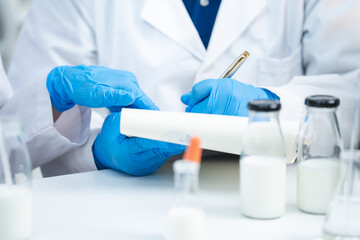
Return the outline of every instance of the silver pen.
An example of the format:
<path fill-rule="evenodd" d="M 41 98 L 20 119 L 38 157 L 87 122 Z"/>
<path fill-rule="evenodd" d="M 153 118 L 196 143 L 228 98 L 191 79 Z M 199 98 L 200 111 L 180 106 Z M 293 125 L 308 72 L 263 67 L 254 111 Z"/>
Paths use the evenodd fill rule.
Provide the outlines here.
<path fill-rule="evenodd" d="M 249 52 L 245 51 L 227 68 L 227 70 L 218 78 L 231 78 L 245 61 L 250 55 Z"/>

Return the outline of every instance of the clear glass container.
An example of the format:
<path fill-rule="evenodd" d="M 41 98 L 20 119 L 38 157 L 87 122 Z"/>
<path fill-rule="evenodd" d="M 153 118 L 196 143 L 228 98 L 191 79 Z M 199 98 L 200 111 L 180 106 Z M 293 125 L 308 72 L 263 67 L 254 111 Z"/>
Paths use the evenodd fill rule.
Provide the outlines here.
<path fill-rule="evenodd" d="M 337 185 L 336 191 L 328 209 L 323 229 L 323 238 L 326 240 L 360 240 L 360 150 L 355 151 L 346 151 L 341 154 L 341 175 Z"/>
<path fill-rule="evenodd" d="M 171 209 L 168 216 L 167 227 L 165 233 L 165 240 L 204 240 L 208 239 L 208 232 L 205 214 L 202 209 L 198 196 L 198 180 L 200 164 L 186 160 L 181 160 L 174 162 L 173 167 L 175 174 L 175 200 L 174 205 Z"/>
<path fill-rule="evenodd" d="M 323 238 L 326 240 L 360 240 L 360 152 L 359 147 L 360 137 L 359 133 L 360 123 L 360 91 L 359 93 L 355 110 L 351 138 L 350 150 L 345 151 L 341 153 L 340 178 L 337 184 L 336 191 L 328 209 L 323 228 Z"/>
<path fill-rule="evenodd" d="M 339 160 L 342 147 L 342 141 L 336 114 L 336 110 L 340 103 L 339 99 L 333 96 L 321 95 L 315 95 L 306 98 L 305 103 L 307 107 L 305 116 L 300 128 L 299 133 L 297 149 L 297 204 L 299 209 L 307 213 L 320 214 L 325 214 L 331 199 L 334 193 L 339 176 Z"/>
<path fill-rule="evenodd" d="M 286 150 L 281 128 L 279 122 L 279 113 L 281 106 L 279 101 L 271 100 L 256 100 L 250 102 L 248 106 L 249 110 L 249 121 L 247 129 L 244 135 L 242 152 L 240 159 L 240 188 L 241 210 L 244 215 L 251 218 L 268 219 L 281 217 L 285 213 L 286 163 Z"/>
<path fill-rule="evenodd" d="M 5 240 L 30 239 L 31 230 L 32 200 L 30 187 L 31 183 L 31 163 L 25 142 L 23 138 L 23 133 L 21 125 L 17 118 L 13 117 L 0 117 L 0 239 Z"/>

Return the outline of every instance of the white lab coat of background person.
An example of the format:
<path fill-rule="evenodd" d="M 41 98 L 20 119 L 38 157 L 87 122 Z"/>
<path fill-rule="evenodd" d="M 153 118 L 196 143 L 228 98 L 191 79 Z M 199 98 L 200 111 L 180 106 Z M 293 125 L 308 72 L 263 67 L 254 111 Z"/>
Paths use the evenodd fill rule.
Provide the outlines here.
<path fill-rule="evenodd" d="M 3 66 L 2 60 L 0 54 L 0 110 L 12 95 L 12 90 L 5 73 Z"/>
<path fill-rule="evenodd" d="M 338 114 L 344 139 L 348 143 L 357 89 L 360 61 L 360 0 L 339 1 L 297 0 L 258 0 L 254 1 L 236 0 L 223 0 L 220 6 L 207 51 L 206 50 L 181 0 L 61 0 L 35 0 L 23 25 L 10 69 L 9 78 L 14 90 L 18 91 L 27 86 L 23 98 L 18 99 L 19 103 L 13 103 L 19 113 L 26 110 L 28 103 L 22 100 L 34 95 L 39 100 L 34 114 L 50 115 L 48 96 L 41 88 L 45 85 L 47 73 L 54 67 L 60 65 L 100 65 L 134 72 L 142 89 L 163 111 L 184 111 L 184 106 L 180 101 L 180 96 L 189 91 L 195 83 L 208 78 L 216 78 L 221 75 L 226 67 L 244 50 L 250 51 L 251 57 L 233 77 L 240 81 L 268 88 L 281 98 L 282 105 L 281 118 L 299 120 L 303 114 L 305 96 L 316 94 L 332 94 L 342 99 Z M 61 146 L 58 142 L 60 138 L 52 138 L 45 130 L 33 144 L 55 145 L 51 148 L 31 154 L 36 166 L 41 164 L 44 176 L 95 170 L 91 154 L 92 136 L 85 146 L 58 157 L 55 149 Z M 61 132 L 63 136 L 75 139 L 86 135 L 90 115 L 89 110 L 77 106 L 62 115 L 63 122 Z M 101 122 L 92 121 L 93 125 L 101 128 Z M 43 123 L 39 122 L 35 128 L 42 128 Z M 33 87 L 36 81 L 43 82 Z"/>

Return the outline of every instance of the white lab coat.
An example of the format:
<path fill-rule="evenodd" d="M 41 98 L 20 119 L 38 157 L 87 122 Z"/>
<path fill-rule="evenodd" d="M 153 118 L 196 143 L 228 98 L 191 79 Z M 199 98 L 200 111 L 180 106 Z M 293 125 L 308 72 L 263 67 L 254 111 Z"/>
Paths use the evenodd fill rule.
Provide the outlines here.
<path fill-rule="evenodd" d="M 72 65 L 84 64 L 93 65 L 101 65 L 134 72 L 141 87 L 163 111 L 184 111 L 184 106 L 180 101 L 180 96 L 189 91 L 196 82 L 209 78 L 216 78 L 222 74 L 224 70 L 242 51 L 247 50 L 251 55 L 249 59 L 233 77 L 240 81 L 268 88 L 280 97 L 283 106 L 281 115 L 283 119 L 301 119 L 305 97 L 314 94 L 329 94 L 337 96 L 342 100 L 338 113 L 344 140 L 348 142 L 358 79 L 360 60 L 360 1 L 356 0 L 339 1 L 295 0 L 223 0 L 220 7 L 209 44 L 206 50 L 181 0 L 47 0 L 35 0 L 26 19 L 18 41 L 9 76 L 13 87 L 16 91 L 26 84 L 40 80 L 45 86 L 46 75 L 54 66 L 67 64 Z M 56 159 L 53 150 L 62 146 L 54 137 L 50 142 L 48 133 L 43 132 L 36 141 L 45 142 L 43 150 L 32 154 L 35 163 L 40 155 L 47 153 L 46 160 L 42 158 L 42 163 L 49 162 L 43 169 L 51 175 L 96 169 L 89 162 L 92 158 L 82 157 L 82 153 L 90 151 L 91 139 L 82 151 L 78 149 Z M 72 110 L 66 115 L 72 120 L 63 125 L 62 135 L 85 135 L 88 112 Z M 50 111 L 48 103 L 38 102 L 37 111 L 44 112 Z M 24 98 L 30 98 L 29 94 L 35 94 L 36 90 L 28 93 L 24 92 Z M 46 93 L 37 93 L 38 98 L 45 97 Z M 33 122 L 35 126 L 40 127 L 41 122 Z M 79 118 L 77 124 L 70 122 Z M 48 144 L 54 148 L 47 149 Z"/>
<path fill-rule="evenodd" d="M 1 55 L 0 56 L 0 110 L 12 95 L 12 90 L 7 78 L 3 67 Z"/>
<path fill-rule="evenodd" d="M 34 168 L 42 165 L 53 159 L 62 155 L 85 144 L 88 139 L 89 133 L 90 110 L 84 107 L 75 106 L 75 108 L 61 116 L 58 121 L 54 124 L 52 115 L 50 99 L 43 81 L 39 81 L 29 82 L 20 87 L 14 94 L 12 90 L 2 66 L 0 57 L 0 116 L 7 115 L 18 115 L 24 127 L 26 140 L 33 163 Z M 74 128 L 72 132 L 67 129 L 71 128 L 68 124 L 73 124 L 80 127 Z M 95 168 L 94 164 L 89 160 L 87 168 Z M 73 168 L 78 168 L 74 163 Z M 83 164 L 82 169 L 87 165 Z"/>

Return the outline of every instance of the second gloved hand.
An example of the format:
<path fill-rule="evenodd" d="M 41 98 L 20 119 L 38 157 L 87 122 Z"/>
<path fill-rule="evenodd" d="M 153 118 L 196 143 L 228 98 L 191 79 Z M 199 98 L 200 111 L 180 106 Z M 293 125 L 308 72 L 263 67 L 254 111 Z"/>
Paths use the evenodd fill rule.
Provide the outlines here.
<path fill-rule="evenodd" d="M 190 92 L 185 94 L 181 97 L 181 101 L 186 105 L 188 105 L 185 112 L 206 113 L 224 115 L 244 116 L 248 116 L 247 105 L 249 101 L 257 99 L 280 99 L 277 95 L 266 89 L 255 87 L 251 85 L 242 83 L 236 80 L 229 78 L 222 79 L 208 79 L 195 84 Z"/>
<path fill-rule="evenodd" d="M 49 92 L 53 107 L 60 112 L 66 111 L 71 108 L 76 104 L 83 106 L 95 108 L 107 107 L 111 110 L 119 111 L 122 107 L 127 106 L 144 109 L 158 109 L 155 105 L 145 93 L 140 88 L 134 75 L 130 72 L 97 66 L 89 66 L 81 65 L 76 67 L 64 66 L 54 68 L 48 75 L 46 85 Z"/>
<path fill-rule="evenodd" d="M 146 139 L 134 137 L 130 138 L 120 133 L 121 112 L 119 113 L 111 113 L 106 119 L 101 130 L 96 139 L 93 145 L 92 150 L 95 162 L 99 169 L 109 168 L 121 171 L 131 175 L 140 176 L 151 174 L 159 168 L 166 162 L 168 158 L 174 155 L 179 154 L 185 149 L 185 146 Z"/>

